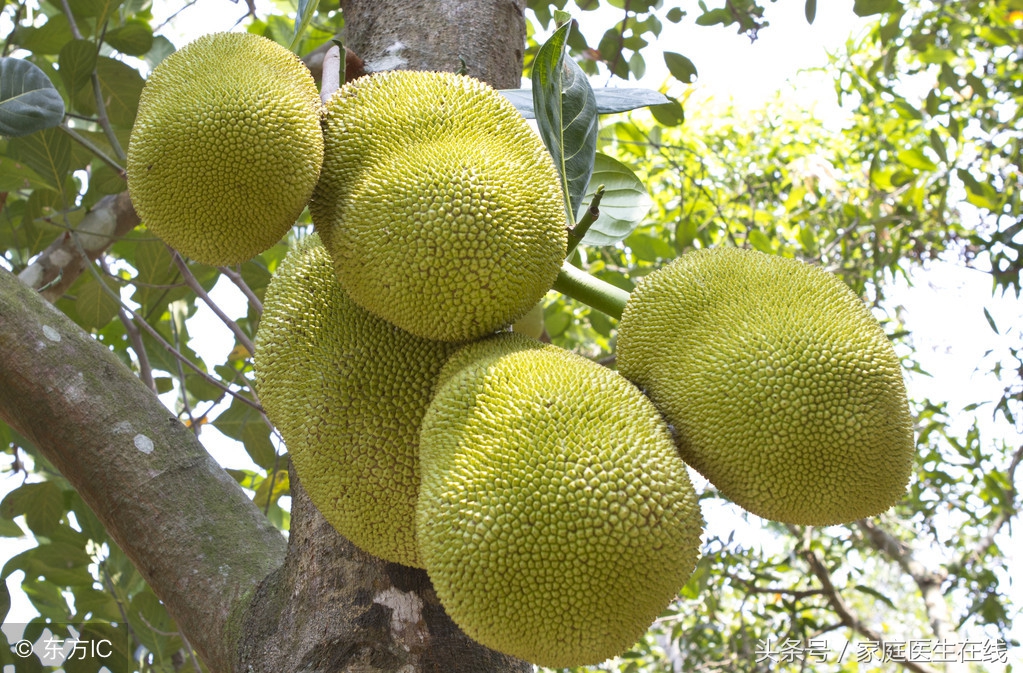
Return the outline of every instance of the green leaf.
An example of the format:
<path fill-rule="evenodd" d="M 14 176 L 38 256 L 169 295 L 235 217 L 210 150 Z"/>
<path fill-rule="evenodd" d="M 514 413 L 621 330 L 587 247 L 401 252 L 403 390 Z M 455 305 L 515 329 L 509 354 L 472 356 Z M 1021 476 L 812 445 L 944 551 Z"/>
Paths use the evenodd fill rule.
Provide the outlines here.
<path fill-rule="evenodd" d="M 546 331 L 550 337 L 556 337 L 561 335 L 568 327 L 572 321 L 572 317 L 570 311 L 562 304 L 554 304 L 549 307 L 550 310 L 545 311 L 544 322 Z"/>
<path fill-rule="evenodd" d="M 669 102 L 661 105 L 652 106 L 650 109 L 652 115 L 657 122 L 665 127 L 677 126 L 683 123 L 685 119 L 684 110 L 682 104 L 678 101 L 669 97 Z"/>
<path fill-rule="evenodd" d="M 804 13 L 807 21 L 809 24 L 813 24 L 815 18 L 817 6 L 816 0 L 806 0 L 804 9 Z"/>
<path fill-rule="evenodd" d="M 759 229 L 754 229 L 748 232 L 748 242 L 756 249 L 762 252 L 773 253 L 774 251 L 771 239 L 769 236 Z"/>
<path fill-rule="evenodd" d="M 651 106 L 662 104 L 670 100 L 667 96 L 655 90 L 642 88 L 616 88 L 609 87 L 593 89 L 598 115 L 611 114 Z M 511 89 L 499 91 L 513 103 L 518 111 L 527 119 L 535 119 L 532 89 Z"/>
<path fill-rule="evenodd" d="M 874 588 L 867 586 L 857 584 L 854 588 L 875 598 L 881 601 L 892 608 L 896 607 L 892 600 Z"/>
<path fill-rule="evenodd" d="M 60 75 L 64 83 L 68 96 L 73 99 L 74 94 L 83 88 L 89 82 L 96 65 L 97 57 L 97 46 L 88 40 L 73 40 L 64 45 L 59 55 Z"/>
<path fill-rule="evenodd" d="M 593 172 L 589 187 L 584 198 L 584 209 L 588 207 L 598 186 L 604 185 L 604 194 L 599 206 L 600 215 L 583 237 L 582 243 L 591 246 L 602 246 L 611 245 L 626 238 L 646 216 L 652 204 L 645 186 L 629 167 L 606 155 L 599 153 L 595 156 Z"/>
<path fill-rule="evenodd" d="M 666 14 L 666 19 L 673 23 L 679 23 L 686 14 L 684 11 L 677 7 L 671 7 Z"/>
<path fill-rule="evenodd" d="M 295 51 L 301 41 L 317 10 L 318 4 L 317 0 L 299 0 L 297 9 L 294 34 L 289 49 Z"/>
<path fill-rule="evenodd" d="M 897 157 L 900 163 L 910 168 L 925 171 L 933 171 L 937 169 L 937 165 L 925 155 L 921 149 L 913 148 L 897 152 Z"/>
<path fill-rule="evenodd" d="M 219 415 L 212 425 L 229 437 L 243 442 L 246 450 L 253 462 L 265 469 L 272 469 L 276 459 L 276 452 L 270 440 L 270 430 L 257 410 L 235 398 L 228 410 Z"/>
<path fill-rule="evenodd" d="M 65 512 L 62 490 L 53 482 L 45 481 L 24 484 L 11 492 L 0 503 L 0 514 L 9 519 L 23 514 L 30 530 L 37 535 L 46 535 L 58 527 L 59 523 Z"/>
<path fill-rule="evenodd" d="M 44 181 L 47 186 L 62 194 L 65 187 L 65 181 L 70 172 L 71 152 L 71 141 L 67 135 L 57 129 L 51 128 L 30 135 L 12 139 L 8 146 L 8 155 L 24 163 L 30 168 Z"/>
<path fill-rule="evenodd" d="M 947 149 L 945 145 L 937 131 L 932 129 L 929 135 L 930 145 L 943 163 L 948 163 Z"/>
<path fill-rule="evenodd" d="M 986 319 L 993 332 L 996 334 L 1000 333 L 994 319 L 986 307 L 984 307 L 983 312 Z"/>
<path fill-rule="evenodd" d="M 117 315 L 120 305 L 118 301 L 108 293 L 108 289 L 116 294 L 118 290 L 115 284 L 105 281 L 99 281 L 90 274 L 85 274 L 90 277 L 85 281 L 77 293 L 75 304 L 79 324 L 87 329 L 98 329 L 104 326 Z"/>
<path fill-rule="evenodd" d="M 41 188 L 45 188 L 49 185 L 37 174 L 24 164 L 8 157 L 0 156 L 0 192 L 8 192 Z"/>
<path fill-rule="evenodd" d="M 115 49 L 124 54 L 132 56 L 142 56 L 148 53 L 153 46 L 154 40 L 152 30 L 147 22 L 136 19 L 126 21 L 124 25 L 106 32 L 105 42 Z"/>
<path fill-rule="evenodd" d="M 900 9 L 901 5 L 900 0 L 855 0 L 853 9 L 856 16 L 864 17 L 883 13 L 896 11 Z"/>
<path fill-rule="evenodd" d="M 42 70 L 34 64 L 23 59 L 4 57 L 0 59 L 0 135 L 9 136 L 23 136 L 58 125 L 62 121 L 65 111 L 62 97 Z"/>
<path fill-rule="evenodd" d="M 585 75 L 573 60 L 565 57 L 565 42 L 572 23 L 568 23 L 558 29 L 536 54 L 531 75 L 534 103 L 540 135 L 552 156 L 562 181 L 568 221 L 573 225 L 589 180 L 596 151 L 597 131 L 597 112 L 594 94 Z"/>
<path fill-rule="evenodd" d="M 673 52 L 664 52 L 664 60 L 669 71 L 674 78 L 684 83 L 691 83 L 696 79 L 698 74 L 697 69 L 693 62 L 688 58 L 681 54 Z"/>
<path fill-rule="evenodd" d="M 108 118 L 113 125 L 128 128 L 133 125 L 144 81 L 139 73 L 129 65 L 111 58 L 100 56 L 97 60 L 95 69 L 100 81 L 100 87 Z M 90 115 L 98 114 L 96 106 L 93 87 L 86 87 L 79 91 L 75 101 L 75 107 Z"/>
<path fill-rule="evenodd" d="M 62 13 L 49 17 L 46 23 L 39 27 L 31 27 L 23 26 L 16 29 L 10 37 L 10 41 L 37 55 L 53 55 L 58 54 L 63 45 L 74 38 L 67 20 Z"/>

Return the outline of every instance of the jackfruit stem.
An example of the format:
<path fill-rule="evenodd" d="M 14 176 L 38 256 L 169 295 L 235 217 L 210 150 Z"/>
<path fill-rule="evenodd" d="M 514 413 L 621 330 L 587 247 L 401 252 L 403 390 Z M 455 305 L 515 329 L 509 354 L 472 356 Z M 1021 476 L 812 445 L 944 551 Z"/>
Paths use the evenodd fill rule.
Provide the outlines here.
<path fill-rule="evenodd" d="M 553 289 L 569 297 L 577 300 L 615 319 L 620 319 L 630 295 L 624 290 L 599 279 L 565 261 L 553 285 Z"/>
<path fill-rule="evenodd" d="M 582 240 L 589 228 L 598 218 L 600 213 L 599 208 L 606 187 L 602 183 L 595 191 L 590 204 L 586 211 L 568 234 L 568 244 L 566 257 L 570 256 Z"/>

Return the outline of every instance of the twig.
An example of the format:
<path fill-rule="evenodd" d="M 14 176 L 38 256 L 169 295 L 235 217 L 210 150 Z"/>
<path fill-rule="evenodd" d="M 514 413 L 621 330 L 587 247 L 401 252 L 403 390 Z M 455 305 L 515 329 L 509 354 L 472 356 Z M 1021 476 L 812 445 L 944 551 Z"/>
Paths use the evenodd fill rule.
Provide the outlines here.
<path fill-rule="evenodd" d="M 255 347 L 252 341 L 234 320 L 230 319 L 216 303 L 212 300 L 192 273 L 183 258 L 176 252 L 169 248 L 175 263 L 182 274 L 186 283 L 196 294 L 234 334 L 239 343 L 247 349 L 250 356 L 255 353 Z"/>
<path fill-rule="evenodd" d="M 261 315 L 263 311 L 263 307 L 262 303 L 245 281 L 240 273 L 229 267 L 222 266 L 217 269 L 230 280 L 246 297 L 251 307 L 255 310 L 257 314 Z"/>
<path fill-rule="evenodd" d="M 76 142 L 83 146 L 94 154 L 102 161 L 115 170 L 122 179 L 126 179 L 127 176 L 125 168 L 109 157 L 96 145 L 86 138 L 79 134 L 64 123 L 57 127 Z"/>
<path fill-rule="evenodd" d="M 852 614 L 832 583 L 829 572 L 819 554 L 811 549 L 808 545 L 804 544 L 801 554 L 818 580 L 821 584 L 823 594 L 843 624 L 871 641 L 878 643 L 882 650 L 886 652 L 886 643 L 880 634 L 874 631 Z M 936 669 L 916 661 L 902 660 L 897 662 L 905 668 L 916 673 L 939 673 Z"/>

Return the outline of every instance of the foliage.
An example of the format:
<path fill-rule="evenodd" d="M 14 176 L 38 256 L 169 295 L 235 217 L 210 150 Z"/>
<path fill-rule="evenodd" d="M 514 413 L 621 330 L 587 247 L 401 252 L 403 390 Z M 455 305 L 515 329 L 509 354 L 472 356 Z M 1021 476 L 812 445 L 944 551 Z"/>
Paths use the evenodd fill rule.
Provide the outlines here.
<path fill-rule="evenodd" d="M 603 183 L 602 213 L 570 261 L 627 292 L 648 272 L 695 246 L 740 245 L 823 264 L 873 302 L 891 338 L 906 344 L 909 336 L 885 296 L 891 280 L 942 256 L 990 270 L 996 290 L 1019 292 L 1023 223 L 1020 217 L 1023 0 L 932 2 L 928 0 L 856 0 L 855 11 L 878 22 L 832 63 L 837 93 L 851 116 L 839 134 L 804 112 L 773 106 L 749 116 L 684 113 L 678 99 L 631 117 L 607 118 L 596 139 L 597 166 L 573 169 L 572 210 L 579 217 Z M 635 649 L 603 670 L 798 670 L 802 662 L 764 660 L 767 642 L 825 643 L 833 655 L 842 642 L 880 631 L 897 641 L 936 638 L 921 593 L 936 584 L 953 610 L 950 625 L 964 637 L 1009 639 L 1013 607 L 1006 596 L 1002 531 L 1020 504 L 1014 480 L 1022 449 L 990 436 L 979 420 L 960 432 L 950 421 L 961 413 L 937 401 L 917 400 L 920 459 L 908 498 L 880 520 L 822 530 L 786 528 L 738 513 L 706 486 L 702 498 L 709 519 L 732 523 L 709 530 L 698 569 L 678 599 Z M 145 0 L 24 0 L 3 5 L 3 82 L 0 86 L 0 263 L 17 274 L 26 270 L 52 242 L 77 229 L 89 207 L 124 190 L 124 153 L 145 75 L 173 50 Z M 288 528 L 286 456 L 251 392 L 251 344 L 268 280 L 288 248 L 286 242 L 235 268 L 215 268 L 184 261 L 140 226 L 108 247 L 55 304 L 116 354 L 194 431 L 238 440 L 252 464 L 229 471 L 280 529 Z M 77 494 L 28 441 L 0 422 L 0 438 L 11 478 L 22 481 L 0 502 L 0 535 L 35 543 L 3 565 L 2 577 L 24 571 L 23 589 L 40 616 L 26 631 L 27 637 L 87 621 L 118 645 L 113 672 L 200 669 L 162 605 Z M 640 78 L 665 21 L 731 27 L 752 38 L 768 26 L 765 8 L 754 0 L 729 0 L 691 12 L 654 0 L 605 0 L 623 16 L 592 46 L 577 29 L 563 32 L 574 73 L 606 71 L 621 79 Z M 544 303 L 549 340 L 613 365 L 615 320 L 553 292 Z M 337 3 L 301 1 L 296 15 L 283 12 L 253 19 L 248 28 L 304 55 L 338 34 L 344 23 Z M 546 55 L 536 37 L 555 26 L 555 10 L 597 10 L 600 0 L 529 0 L 531 24 L 526 64 L 560 62 L 561 50 Z M 967 412 L 993 411 L 1018 428 L 1022 412 L 1019 346 L 991 362 L 1006 383 L 1005 395 Z M 217 354 L 199 356 L 198 315 L 212 312 L 232 331 L 232 344 Z M 40 97 L 54 110 L 24 126 L 11 111 L 17 94 Z M 697 70 L 691 55 L 664 52 L 665 64 L 678 82 L 690 82 Z M 8 71 L 29 71 L 21 90 L 9 88 Z M 37 659 L 19 660 L 19 670 L 54 670 Z M 0 641 L 0 665 L 15 663 L 10 648 Z M 5 587 L 0 587 L 0 617 L 11 604 Z M 565 134 L 560 115 L 544 123 Z M 812 22 L 817 3 L 805 1 L 807 19 Z M 551 93 L 535 110 L 551 110 Z"/>

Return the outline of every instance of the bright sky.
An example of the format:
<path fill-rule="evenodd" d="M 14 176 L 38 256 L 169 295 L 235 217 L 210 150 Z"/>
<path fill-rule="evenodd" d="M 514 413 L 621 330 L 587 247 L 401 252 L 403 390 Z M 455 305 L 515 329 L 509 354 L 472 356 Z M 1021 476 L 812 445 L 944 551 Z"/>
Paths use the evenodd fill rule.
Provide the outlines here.
<path fill-rule="evenodd" d="M 757 107 L 773 97 L 779 89 L 792 104 L 815 108 L 821 118 L 840 118 L 841 112 L 833 102 L 832 84 L 821 74 L 801 74 L 796 85 L 788 84 L 799 70 L 827 65 L 827 50 L 839 50 L 849 35 L 869 23 L 852 15 L 852 0 L 834 0 L 818 3 L 817 19 L 811 27 L 804 21 L 802 0 L 787 0 L 767 4 L 769 25 L 754 44 L 733 29 L 693 27 L 690 16 L 682 26 L 666 23 L 663 36 L 646 55 L 647 74 L 642 82 L 627 84 L 658 88 L 668 75 L 657 49 L 683 53 L 693 60 L 698 70 L 697 95 L 689 101 L 688 113 L 706 99 L 732 100 L 740 110 Z M 914 274 L 914 288 L 899 283 L 893 299 L 908 306 L 907 321 L 912 331 L 918 359 L 934 378 L 909 377 L 910 396 L 951 400 L 953 410 L 979 399 L 995 399 L 998 383 L 977 372 L 986 350 L 1006 347 L 1005 339 L 991 333 L 980 307 L 988 305 L 998 325 L 1023 324 L 1019 301 L 992 301 L 989 275 L 937 264 L 934 272 Z M 229 29 L 245 12 L 245 5 L 224 0 L 199 0 L 180 14 L 164 32 L 178 47 L 202 33 Z M 211 365 L 221 362 L 233 346 L 233 335 L 207 310 L 201 309 L 191 333 L 203 335 L 190 344 Z M 245 455 L 209 425 L 202 432 L 203 443 L 227 467 L 254 468 Z M 17 571 L 8 579 L 13 601 L 8 623 L 27 619 L 35 614 L 20 588 L 22 573 Z M 219 283 L 211 294 L 219 304 L 240 315 L 244 301 L 239 292 L 227 281 Z M 5 560 L 31 545 L 30 541 L 2 540 L 0 559 Z M 577 13 L 590 44 L 599 42 L 599 28 L 588 29 L 593 13 Z M 180 4 L 157 0 L 154 7 L 155 26 Z M 605 26 L 617 19 L 621 10 L 605 9 L 598 12 L 598 26 Z M 20 484 L 20 478 L 0 482 L 0 496 Z M 1011 441 L 1013 429 L 1002 426 L 996 429 Z M 1017 566 L 1021 558 L 1016 555 L 1009 562 Z M 256 6 L 266 11 L 262 0 Z"/>

